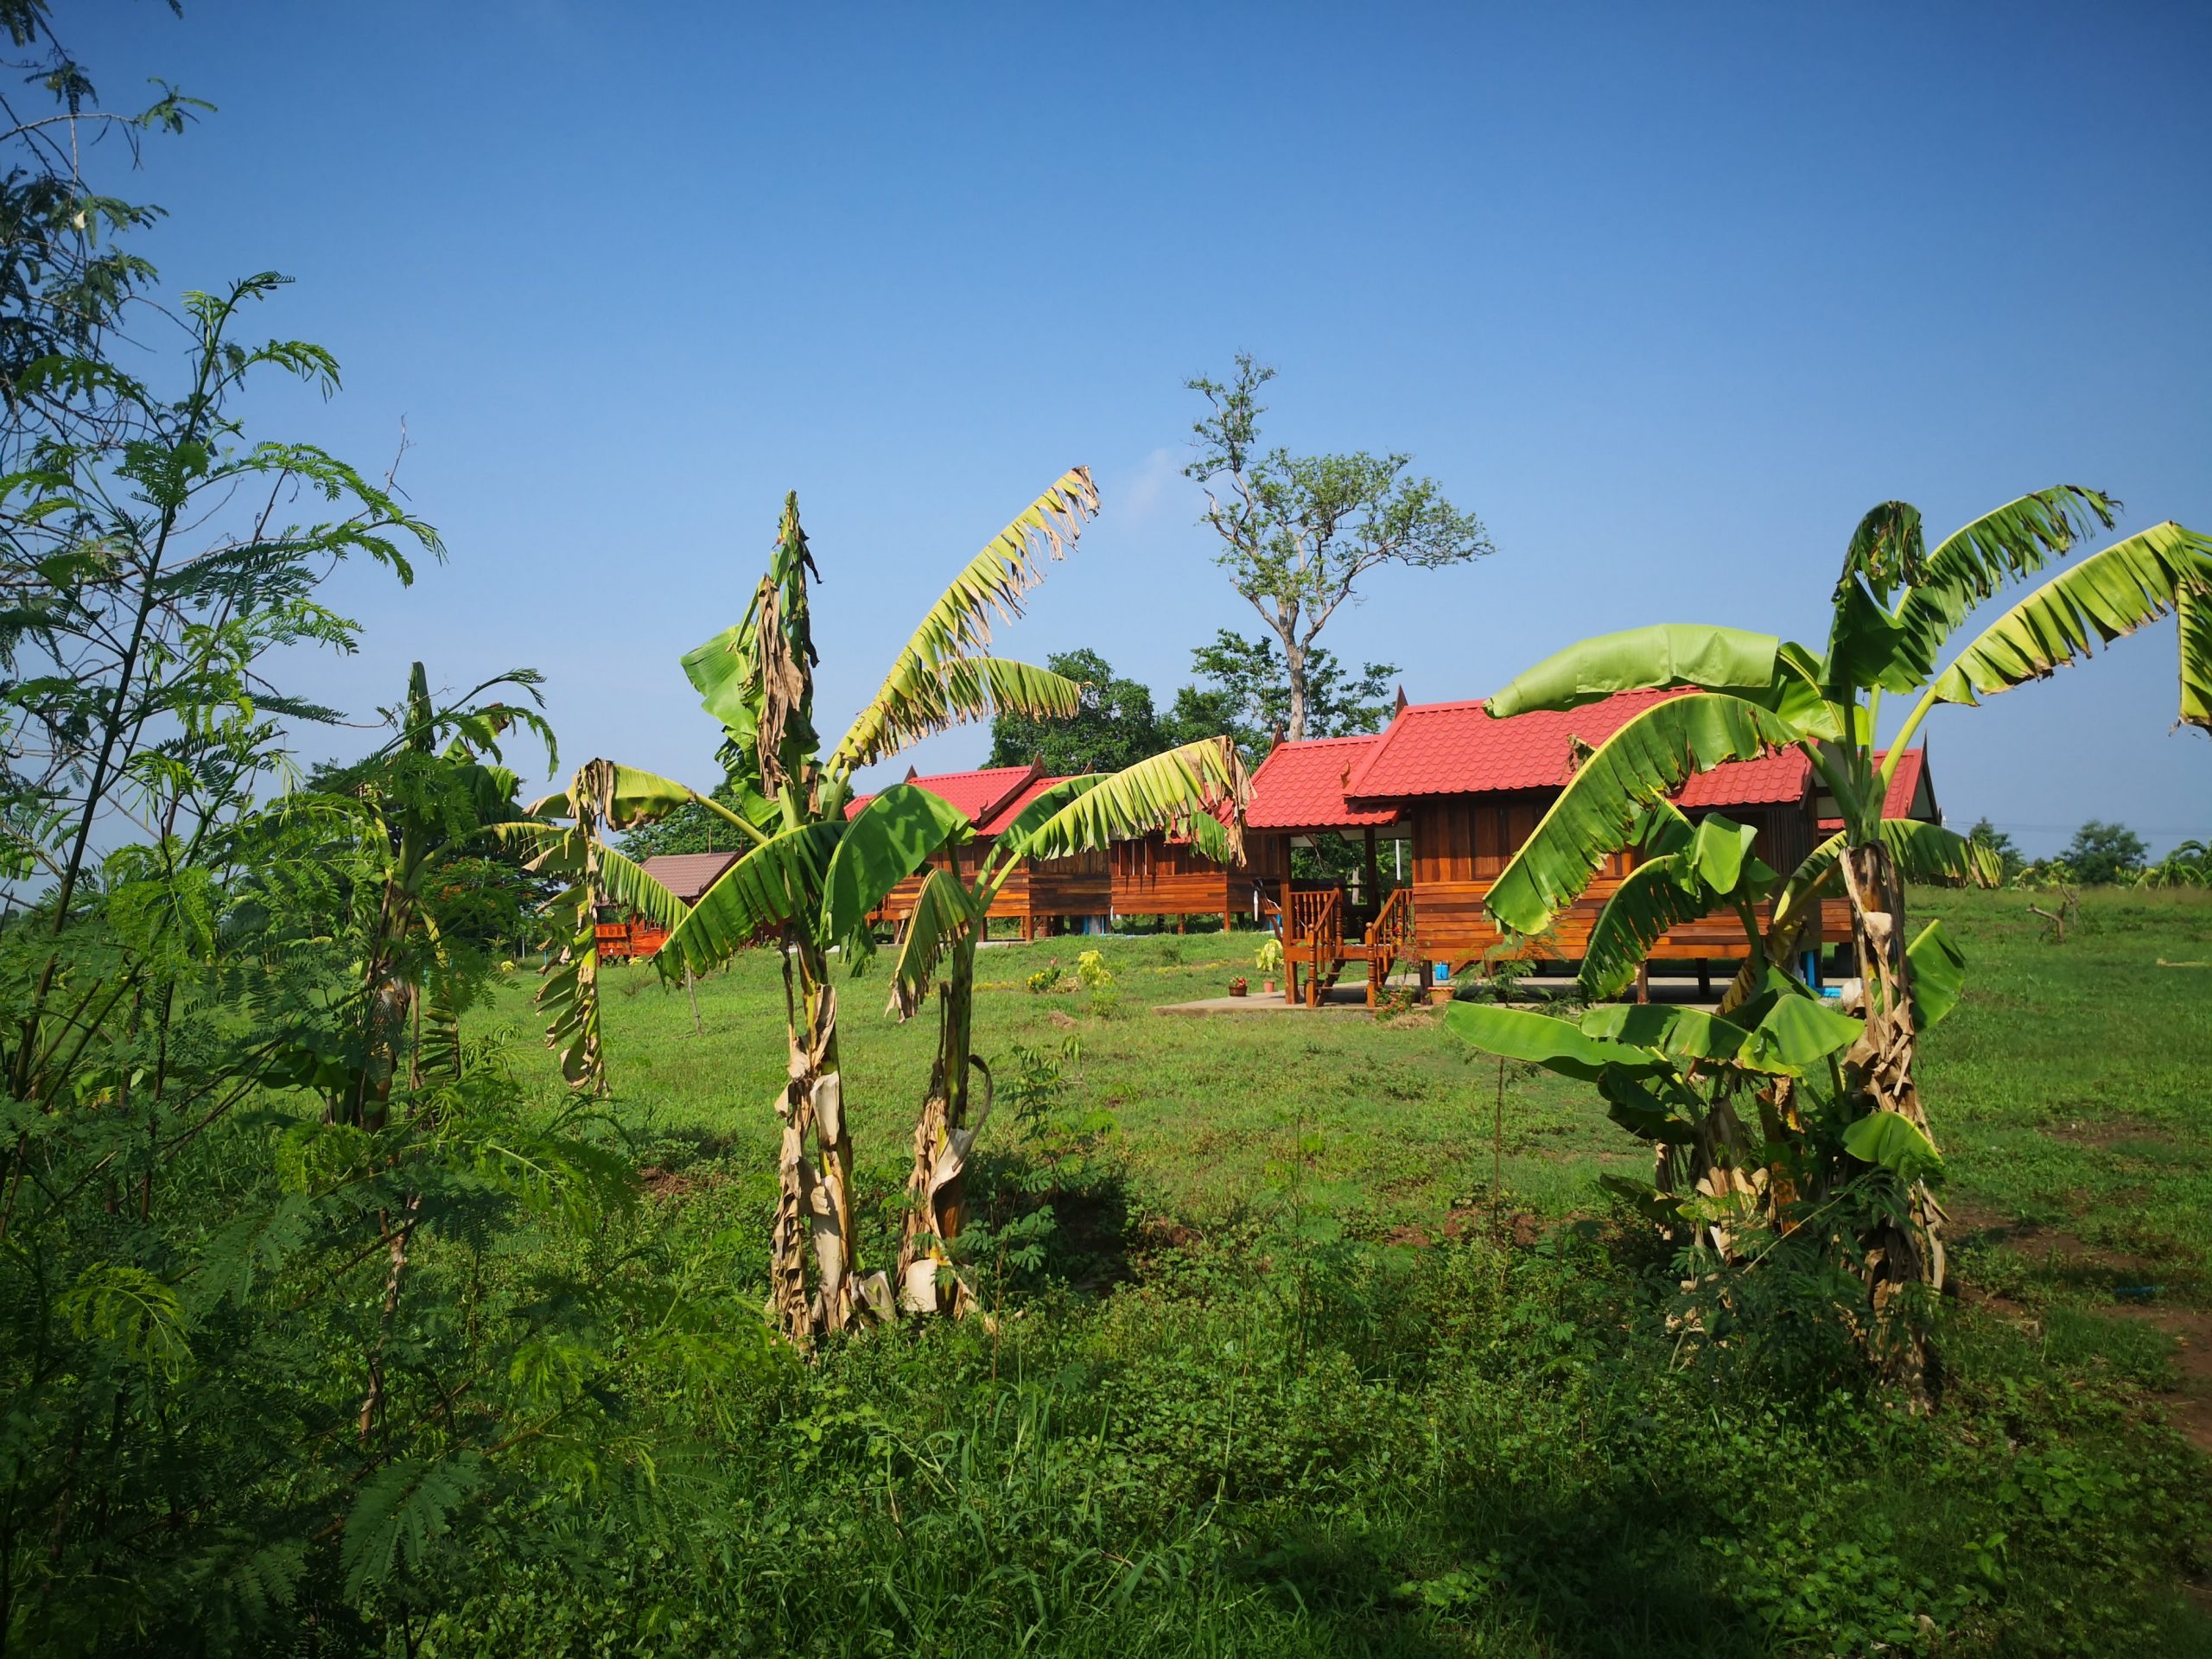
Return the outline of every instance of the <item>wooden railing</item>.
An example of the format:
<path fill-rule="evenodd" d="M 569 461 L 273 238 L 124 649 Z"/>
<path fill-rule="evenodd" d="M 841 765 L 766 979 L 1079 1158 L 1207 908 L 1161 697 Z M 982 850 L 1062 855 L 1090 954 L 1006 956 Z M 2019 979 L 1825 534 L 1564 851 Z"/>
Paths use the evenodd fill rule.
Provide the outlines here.
<path fill-rule="evenodd" d="M 1413 888 L 1403 886 L 1390 894 L 1366 933 L 1368 963 L 1368 1006 L 1373 1007 L 1384 999 L 1389 976 L 1400 957 L 1405 953 L 1414 935 Z"/>
<path fill-rule="evenodd" d="M 1305 969 L 1303 1000 L 1309 1007 L 1318 1006 L 1322 993 L 1333 983 L 1342 966 L 1343 896 L 1340 888 L 1332 887 L 1293 888 L 1285 898 L 1283 940 L 1287 996 L 1292 1002 L 1300 1000 L 1300 969 Z"/>

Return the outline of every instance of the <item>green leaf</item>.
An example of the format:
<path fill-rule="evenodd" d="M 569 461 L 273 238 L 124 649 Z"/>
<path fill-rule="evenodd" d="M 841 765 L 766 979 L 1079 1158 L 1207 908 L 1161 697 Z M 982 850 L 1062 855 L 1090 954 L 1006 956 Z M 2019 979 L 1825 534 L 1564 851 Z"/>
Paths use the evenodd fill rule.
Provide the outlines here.
<path fill-rule="evenodd" d="M 1160 829 L 1186 835 L 1203 855 L 1224 863 L 1242 862 L 1241 824 L 1249 785 L 1234 747 L 1226 738 L 1210 738 L 1170 750 L 1090 783 L 1024 833 L 1007 856 L 1053 859 L 1082 851 L 1103 850 L 1113 843 Z M 1011 832 L 1001 842 L 1014 842 Z"/>
<path fill-rule="evenodd" d="M 959 810 L 926 789 L 904 783 L 892 785 L 873 798 L 849 820 L 828 862 L 821 912 L 821 939 L 845 947 L 850 965 L 874 946 L 868 936 L 868 918 L 899 881 L 922 868 L 929 855 L 968 829 L 968 819 Z"/>
<path fill-rule="evenodd" d="M 1940 920 L 1931 921 L 1910 944 L 1907 952 L 1911 979 L 1911 999 L 1916 1026 L 1923 1033 L 1938 1025 L 1955 1008 L 1963 994 L 1966 964 L 1965 956 Z"/>
<path fill-rule="evenodd" d="M 1694 1125 L 1677 1114 L 1673 1108 L 1643 1084 L 1625 1075 L 1618 1068 L 1611 1068 L 1599 1081 L 1599 1094 L 1608 1102 L 1610 1119 L 1639 1138 L 1675 1146 L 1694 1144 L 1696 1135 Z"/>
<path fill-rule="evenodd" d="M 1607 857 L 1630 844 L 1644 807 L 1678 789 L 1689 777 L 1729 760 L 1751 759 L 1798 741 L 1803 734 L 1782 715 L 1739 697 L 1705 692 L 1661 701 L 1628 721 L 1592 753 L 1489 891 L 1484 904 L 1490 915 L 1503 927 L 1522 934 L 1539 933 L 1581 894 Z"/>
<path fill-rule="evenodd" d="M 1879 1109 L 1846 1127 L 1841 1138 L 1846 1150 L 1860 1161 L 1886 1168 L 1909 1180 L 1923 1177 L 1941 1178 L 1942 1161 L 1924 1134 L 1907 1119 L 1894 1112 Z"/>
<path fill-rule="evenodd" d="M 418 1571 L 426 1564 L 435 1541 L 448 1529 L 452 1516 L 484 1480 L 485 1466 L 480 1453 L 465 1452 L 448 1459 L 399 1458 L 375 1472 L 362 1486 L 347 1516 L 340 1544 L 340 1565 L 346 1573 L 346 1595 L 357 1604 L 401 1570 Z"/>
<path fill-rule="evenodd" d="M 2120 504 L 2101 492 L 2068 484 L 2026 494 L 1974 520 L 1947 537 L 1924 562 L 1897 613 L 1901 626 L 1916 637 L 1913 651 L 1930 665 L 1940 645 L 1975 606 L 1993 596 L 2005 582 L 2037 571 L 2099 528 L 2110 529 Z"/>
<path fill-rule="evenodd" d="M 1563 650 L 1517 676 L 1485 702 L 1488 713 L 1499 719 L 1536 709 L 1567 709 L 1598 702 L 1624 690 L 1687 686 L 1749 695 L 1771 688 L 1782 642 L 1774 636 L 1730 628 L 1685 624 L 1660 624 L 1592 638 Z"/>
<path fill-rule="evenodd" d="M 2004 613 L 1965 649 L 1930 689 L 1935 701 L 1968 704 L 2051 672 L 2176 610 L 2212 602 L 2212 542 L 2170 521 L 2109 546 L 2060 575 Z M 2181 705 L 2183 720 L 2212 728 L 2212 654 L 2202 622 L 2191 617 L 2182 626 Z"/>
<path fill-rule="evenodd" d="M 1863 1022 L 1827 1007 L 1822 1000 L 1798 989 L 1779 994 L 1754 1026 L 1741 1053 L 1742 1063 L 1758 1071 L 1798 1076 L 1821 1060 L 1856 1041 L 1864 1033 Z"/>
<path fill-rule="evenodd" d="M 978 931 L 987 914 L 959 878 L 944 869 L 931 869 L 919 891 L 893 961 L 892 1011 L 909 1019 L 918 1010 L 939 961 Z"/>
<path fill-rule="evenodd" d="M 1659 1004 L 1613 1004 L 1591 1008 L 1580 1020 L 1580 1031 L 1592 1039 L 1629 1045 L 1678 1060 L 1734 1061 L 1750 1034 L 1746 1027 L 1730 1020 L 1699 1009 Z"/>
<path fill-rule="evenodd" d="M 848 774 L 962 719 L 975 719 L 997 709 L 1061 718 L 1073 712 L 1081 690 L 1074 683 L 1033 668 L 1011 677 L 986 667 L 993 614 L 1009 621 L 1020 614 L 1022 597 L 1044 579 L 1037 555 L 1060 559 L 1098 509 L 1098 495 L 1086 467 L 1068 471 L 1001 531 L 958 575 L 925 615 L 893 664 L 875 697 L 863 709 L 826 763 L 832 775 Z"/>
<path fill-rule="evenodd" d="M 1599 1187 L 1621 1198 L 1647 1218 L 1660 1226 L 1673 1227 L 1682 1220 L 1680 1198 L 1660 1193 L 1649 1183 L 1615 1174 L 1602 1174 L 1597 1179 Z"/>
<path fill-rule="evenodd" d="M 1624 1045 L 1593 1039 L 1573 1023 L 1533 1012 L 1482 1004 L 1455 1002 L 1446 1009 L 1446 1025 L 1456 1036 L 1477 1048 L 1510 1058 L 1533 1062 L 1560 1074 L 1586 1081 L 1597 1080 L 1609 1066 L 1623 1067 L 1632 1072 L 1647 1072 L 1658 1068 L 1652 1056 Z"/>
<path fill-rule="evenodd" d="M 697 974 L 720 965 L 761 935 L 797 919 L 810 923 L 818 915 L 830 861 L 845 827 L 841 822 L 804 824 L 772 837 L 747 854 L 715 881 L 672 931 L 656 959 L 668 976 L 686 966 Z"/>

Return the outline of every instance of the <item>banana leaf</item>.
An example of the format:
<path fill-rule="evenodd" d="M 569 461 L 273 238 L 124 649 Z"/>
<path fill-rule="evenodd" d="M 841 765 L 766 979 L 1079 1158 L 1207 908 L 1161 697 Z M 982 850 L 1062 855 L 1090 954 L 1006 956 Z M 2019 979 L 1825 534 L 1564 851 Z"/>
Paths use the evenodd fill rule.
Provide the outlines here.
<path fill-rule="evenodd" d="M 1917 1027 L 1923 1033 L 1941 1022 L 1955 1008 L 1963 994 L 1966 963 L 1964 955 L 1939 920 L 1931 921 L 1909 945 L 1907 954 L 1910 969 L 1911 1001 Z"/>
<path fill-rule="evenodd" d="M 1003 529 L 959 573 L 923 619 L 894 662 L 878 694 L 861 713 L 830 758 L 828 770 L 848 774 L 959 718 L 976 718 L 991 710 L 978 704 L 982 677 L 965 670 L 958 684 L 947 683 L 955 664 L 991 660 L 976 656 L 988 649 L 992 616 L 1009 620 L 1021 614 L 1021 598 L 1043 579 L 1037 555 L 1060 559 L 1098 509 L 1098 495 L 1087 468 L 1077 467 L 1066 473 Z M 1029 713 L 1018 687 L 1004 683 L 991 688 L 995 707 Z"/>
<path fill-rule="evenodd" d="M 1748 695 L 1766 690 L 1775 683 L 1777 656 L 1783 643 L 1774 636 L 1731 628 L 1691 624 L 1659 624 L 1592 638 L 1565 649 L 1517 676 L 1484 703 L 1488 714 L 1499 719 L 1537 709 L 1567 709 L 1601 701 L 1624 690 L 1688 686 Z"/>
<path fill-rule="evenodd" d="M 2041 677 L 2176 610 L 2212 601 L 2212 542 L 2169 521 L 2113 544 L 2060 575 L 2005 612 L 1959 655 L 1929 690 L 1932 700 L 1974 705 L 1980 698 Z M 2212 729 L 2212 658 L 2202 624 L 2182 627 L 2181 702 L 2183 720 Z"/>
<path fill-rule="evenodd" d="M 1532 1062 L 1559 1074 L 1585 1081 L 1596 1081 L 1611 1067 L 1618 1067 L 1630 1075 L 1648 1074 L 1665 1068 L 1658 1057 L 1630 1046 L 1592 1038 L 1574 1023 L 1530 1011 L 1457 1001 L 1447 1007 L 1445 1022 L 1452 1033 L 1475 1048 L 1510 1058 Z"/>
<path fill-rule="evenodd" d="M 1659 702 L 1628 721 L 1592 753 L 1485 895 L 1485 908 L 1495 922 L 1518 934 L 1538 934 L 1582 893 L 1608 856 L 1630 843 L 1643 808 L 1679 788 L 1691 776 L 1729 760 L 1748 760 L 1798 741 L 1803 733 L 1783 715 L 1738 696 L 1702 692 Z"/>
<path fill-rule="evenodd" d="M 958 809 L 927 790 L 904 783 L 892 785 L 874 797 L 846 824 L 830 858 L 823 881 L 820 937 L 845 949 L 849 964 L 855 968 L 873 948 L 868 918 L 899 882 L 921 868 L 930 855 L 967 830 L 968 819 Z"/>

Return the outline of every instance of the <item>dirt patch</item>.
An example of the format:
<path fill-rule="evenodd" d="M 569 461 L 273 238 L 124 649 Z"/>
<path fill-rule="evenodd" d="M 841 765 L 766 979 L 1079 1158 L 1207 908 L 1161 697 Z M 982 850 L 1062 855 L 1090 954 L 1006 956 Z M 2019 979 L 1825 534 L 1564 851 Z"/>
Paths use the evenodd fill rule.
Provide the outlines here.
<path fill-rule="evenodd" d="M 2063 1269 L 2069 1277 L 2117 1285 L 2137 1286 L 2160 1271 L 2158 1263 L 2152 1258 L 2092 1243 L 2065 1229 L 2013 1219 L 1969 1204 L 1955 1203 L 1948 1207 L 1950 1219 L 1945 1236 L 1954 1244 L 2001 1245 L 2049 1269 Z"/>
<path fill-rule="evenodd" d="M 643 1196 L 652 1201 L 672 1201 L 696 1191 L 700 1183 L 690 1176 L 654 1166 L 645 1166 L 638 1170 L 638 1179 Z"/>
<path fill-rule="evenodd" d="M 1424 1248 L 1440 1239 L 1450 1241 L 1490 1230 L 1493 1212 L 1486 1207 L 1459 1207 L 1451 1210 L 1433 1229 L 1414 1224 L 1402 1224 L 1391 1230 L 1386 1236 L 1390 1243 Z M 1534 1212 L 1516 1211 L 1508 1221 L 1512 1243 L 1519 1248 L 1531 1248 L 1541 1241 L 1545 1230 L 1541 1220 Z"/>
<path fill-rule="evenodd" d="M 2116 1306 L 2099 1311 L 2108 1317 L 2148 1325 L 2175 1340 L 2174 1362 L 2181 1379 L 2178 1388 L 2162 1397 L 2175 1428 L 2200 1450 L 2212 1455 L 2212 1312 L 2153 1304 Z"/>

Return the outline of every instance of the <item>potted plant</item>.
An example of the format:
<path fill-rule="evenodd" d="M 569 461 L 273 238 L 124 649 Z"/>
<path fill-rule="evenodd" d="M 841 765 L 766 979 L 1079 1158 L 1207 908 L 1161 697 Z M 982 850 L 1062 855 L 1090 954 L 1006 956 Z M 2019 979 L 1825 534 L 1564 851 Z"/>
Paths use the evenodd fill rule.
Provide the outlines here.
<path fill-rule="evenodd" d="M 1232 979 L 1230 987 L 1230 995 L 1234 997 L 1243 997 L 1248 995 L 1248 982 L 1243 976 L 1240 976 Z"/>
<path fill-rule="evenodd" d="M 1269 936 L 1260 946 L 1255 955 L 1255 968 L 1263 975 L 1263 990 L 1268 995 L 1275 995 L 1276 988 L 1275 976 L 1280 973 L 1283 961 L 1282 947 L 1279 938 Z"/>

